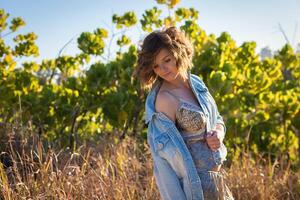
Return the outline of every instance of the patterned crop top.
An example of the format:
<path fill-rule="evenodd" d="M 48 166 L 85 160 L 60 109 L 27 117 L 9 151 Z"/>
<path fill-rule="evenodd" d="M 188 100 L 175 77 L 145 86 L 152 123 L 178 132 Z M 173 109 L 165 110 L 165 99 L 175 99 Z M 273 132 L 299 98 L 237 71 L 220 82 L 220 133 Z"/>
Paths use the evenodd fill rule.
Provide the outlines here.
<path fill-rule="evenodd" d="M 182 99 L 169 92 L 167 93 L 171 95 L 179 101 L 179 105 L 177 110 L 176 111 L 176 120 L 175 122 L 177 127 L 181 133 L 183 138 L 185 139 L 192 140 L 196 140 L 203 139 L 205 136 L 207 119 L 203 112 L 202 111 L 201 107 L 197 106 Z"/>

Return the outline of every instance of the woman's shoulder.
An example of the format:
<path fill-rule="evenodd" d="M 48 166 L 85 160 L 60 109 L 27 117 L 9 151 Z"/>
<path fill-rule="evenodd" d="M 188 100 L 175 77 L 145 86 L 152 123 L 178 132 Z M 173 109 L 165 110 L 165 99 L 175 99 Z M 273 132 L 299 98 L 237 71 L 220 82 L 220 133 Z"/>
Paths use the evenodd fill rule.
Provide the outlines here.
<path fill-rule="evenodd" d="M 155 108 L 157 112 L 161 112 L 165 114 L 171 119 L 174 121 L 175 121 L 175 117 L 176 111 L 177 108 L 179 103 L 177 99 L 166 90 L 160 90 L 157 95 L 155 104 Z"/>
<path fill-rule="evenodd" d="M 156 104 L 163 104 L 170 105 L 175 104 L 175 106 L 178 102 L 178 101 L 175 97 L 175 96 L 170 93 L 170 92 L 166 90 L 162 90 L 158 92 L 156 100 Z"/>

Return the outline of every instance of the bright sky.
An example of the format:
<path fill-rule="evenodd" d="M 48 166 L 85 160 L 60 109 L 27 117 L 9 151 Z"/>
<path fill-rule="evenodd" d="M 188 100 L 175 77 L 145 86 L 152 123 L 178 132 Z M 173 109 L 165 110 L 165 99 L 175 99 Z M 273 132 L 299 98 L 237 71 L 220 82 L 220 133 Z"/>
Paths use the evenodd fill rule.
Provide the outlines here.
<path fill-rule="evenodd" d="M 10 13 L 10 17 L 21 17 L 26 21 L 27 25 L 18 32 L 23 33 L 34 31 L 38 36 L 37 44 L 41 52 L 38 60 L 45 58 L 53 58 L 57 56 L 59 51 L 71 38 L 75 38 L 64 50 L 64 54 L 74 55 L 78 51 L 76 44 L 76 38 L 84 31 L 92 31 L 100 27 L 108 29 L 112 27 L 111 18 L 114 13 L 120 15 L 127 11 L 134 11 L 139 18 L 145 10 L 157 6 L 165 11 L 162 15 L 168 15 L 167 11 L 164 6 L 156 4 L 155 0 L 85 0 L 53 0 L 49 1 L 31 0 L 1 0 L 0 4 L 0 8 L 4 8 L 6 12 Z M 281 48 L 286 42 L 282 34 L 279 30 L 278 22 L 281 24 L 294 48 L 300 41 L 300 0 L 294 0 L 237 0 L 182 0 L 177 7 L 193 7 L 199 11 L 199 25 L 205 30 L 207 34 L 214 33 L 217 37 L 222 31 L 227 31 L 237 43 L 239 45 L 246 41 L 255 41 L 257 44 L 257 53 L 262 47 L 269 46 L 273 51 Z M 132 40 L 136 42 L 140 38 L 144 37 L 137 27 L 131 30 Z M 5 40 L 11 40 L 8 36 Z"/>

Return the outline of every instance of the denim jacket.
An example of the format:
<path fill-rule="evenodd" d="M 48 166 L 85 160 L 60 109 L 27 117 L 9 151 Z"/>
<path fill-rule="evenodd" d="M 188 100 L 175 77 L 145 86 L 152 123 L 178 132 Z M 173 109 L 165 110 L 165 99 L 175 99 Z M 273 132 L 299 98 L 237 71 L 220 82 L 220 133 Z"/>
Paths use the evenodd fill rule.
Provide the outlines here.
<path fill-rule="evenodd" d="M 184 141 L 174 123 L 174 122 L 161 112 L 156 112 L 155 107 L 155 100 L 161 84 L 156 84 L 149 93 L 146 100 L 145 107 L 146 112 L 145 121 L 148 125 L 147 140 L 150 147 L 153 163 L 154 174 L 161 197 L 165 200 L 182 200 L 186 199 L 191 200 L 203 200 L 204 198 L 200 179 L 195 165 L 191 155 Z M 223 119 L 219 113 L 215 102 L 204 83 L 198 76 L 189 73 L 189 83 L 204 113 L 208 119 L 207 126 L 207 131 L 210 131 L 218 123 L 222 124 L 226 133 L 226 128 L 224 124 Z M 216 164 L 221 164 L 222 160 L 226 160 L 227 151 L 223 143 L 223 148 L 212 152 L 212 157 Z"/>

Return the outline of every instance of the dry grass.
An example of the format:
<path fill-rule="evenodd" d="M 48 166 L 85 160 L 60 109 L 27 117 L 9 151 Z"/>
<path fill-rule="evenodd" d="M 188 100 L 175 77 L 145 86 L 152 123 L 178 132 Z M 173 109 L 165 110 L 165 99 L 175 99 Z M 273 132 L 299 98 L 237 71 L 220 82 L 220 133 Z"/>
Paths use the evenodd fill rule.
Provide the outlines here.
<path fill-rule="evenodd" d="M 260 200 L 272 200 L 279 199 L 300 200 L 300 171 L 294 172 L 290 169 L 290 163 L 286 164 L 284 159 L 270 163 L 268 158 L 267 160 L 261 158 L 255 160 L 250 158 L 248 154 L 243 154 L 240 160 L 236 162 L 231 165 L 227 172 L 227 181 L 230 188 L 234 195 L 235 199 Z"/>
<path fill-rule="evenodd" d="M 9 166 L 0 165 L 0 181 L 2 193 L 1 199 L 99 199 L 103 200 L 110 199 L 160 199 L 152 173 L 152 162 L 150 154 L 146 144 L 140 143 L 133 139 L 128 138 L 117 144 L 109 140 L 97 147 L 85 148 L 80 148 L 77 153 L 71 153 L 67 151 L 63 151 L 45 150 L 40 142 L 30 146 L 32 150 L 25 147 L 17 151 L 10 142 L 10 147 L 7 152 L 2 152 L 2 157 L 10 161 Z M 227 173 L 226 177 L 228 185 L 233 193 L 235 199 L 261 199 L 265 200 L 272 199 L 300 199 L 300 171 L 293 173 L 288 166 L 283 168 L 277 163 L 268 163 L 261 159 L 254 162 L 245 154 L 240 161 L 232 163 L 231 167 L 226 169 Z"/>
<path fill-rule="evenodd" d="M 12 149 L 9 153 L 9 157 L 12 161 L 12 165 L 6 168 L 0 165 L 1 182 L 2 194 L 4 199 L 102 199 L 159 199 L 154 179 L 151 174 L 151 165 L 148 152 L 144 153 L 135 141 L 127 139 L 120 143 L 115 145 L 111 142 L 101 145 L 101 149 L 93 148 L 80 148 L 77 153 L 72 153 L 65 151 L 55 152 L 51 150 L 45 151 L 39 142 L 34 149 L 28 151 L 24 151 L 21 155 Z"/>

